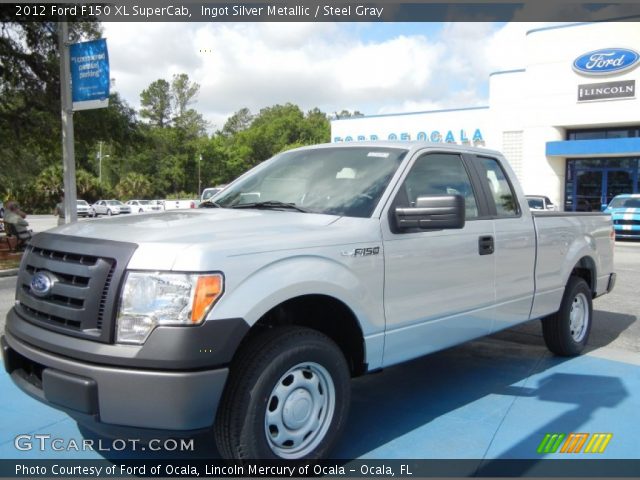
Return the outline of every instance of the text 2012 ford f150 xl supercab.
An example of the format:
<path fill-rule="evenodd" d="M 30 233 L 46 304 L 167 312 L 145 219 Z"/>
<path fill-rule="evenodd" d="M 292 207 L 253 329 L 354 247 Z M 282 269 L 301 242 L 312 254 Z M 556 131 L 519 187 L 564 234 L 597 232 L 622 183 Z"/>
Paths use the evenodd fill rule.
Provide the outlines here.
<path fill-rule="evenodd" d="M 374 142 L 318 146 L 287 151 L 255 167 L 198 209 L 69 224 L 35 236 L 24 254 L 18 278 L 15 306 L 8 315 L 2 346 L 6 370 L 24 391 L 67 412 L 88 428 L 117 431 L 123 427 L 189 433 L 211 427 L 221 455 L 228 458 L 313 458 L 325 456 L 344 427 L 350 402 L 350 378 L 421 356 L 533 319 L 542 319 L 545 344 L 558 355 L 577 355 L 586 345 L 592 322 L 592 299 L 613 289 L 613 232 L 610 217 L 602 214 L 532 213 L 512 171 L 499 152 L 447 144 Z"/>

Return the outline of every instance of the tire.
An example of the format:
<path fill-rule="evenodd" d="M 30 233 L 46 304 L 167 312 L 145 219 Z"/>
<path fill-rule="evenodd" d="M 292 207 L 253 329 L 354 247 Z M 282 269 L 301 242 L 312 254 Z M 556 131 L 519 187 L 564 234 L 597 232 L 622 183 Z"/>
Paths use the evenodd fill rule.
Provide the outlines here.
<path fill-rule="evenodd" d="M 108 216 L 112 216 L 112 212 L 109 208 L 107 211 L 107 214 Z"/>
<path fill-rule="evenodd" d="M 143 209 L 139 209 L 138 213 L 140 214 L 143 213 Z"/>
<path fill-rule="evenodd" d="M 583 351 L 587 344 L 593 320 L 592 293 L 586 281 L 580 277 L 572 276 L 567 283 L 559 311 L 542 320 L 543 335 L 547 348 L 556 355 L 565 356 L 577 356 Z"/>
<path fill-rule="evenodd" d="M 326 457 L 345 426 L 350 403 L 350 373 L 342 351 L 330 338 L 315 330 L 299 327 L 276 327 L 250 340 L 233 361 L 227 385 L 219 406 L 213 433 L 222 458 L 243 460 L 260 459 L 314 459 Z"/>

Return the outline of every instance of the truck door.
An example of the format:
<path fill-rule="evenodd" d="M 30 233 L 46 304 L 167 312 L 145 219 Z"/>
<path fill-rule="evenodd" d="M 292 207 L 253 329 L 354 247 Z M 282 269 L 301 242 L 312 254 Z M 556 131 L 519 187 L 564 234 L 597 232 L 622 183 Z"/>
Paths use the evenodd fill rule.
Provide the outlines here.
<path fill-rule="evenodd" d="M 392 195 L 387 214 L 382 216 L 382 229 L 385 259 L 385 276 L 384 301 L 386 320 L 385 346 L 383 364 L 390 365 L 453 345 L 490 332 L 494 303 L 495 262 L 492 252 L 493 233 L 493 221 L 487 214 L 487 208 L 478 179 L 469 175 L 469 166 L 460 154 L 445 152 L 418 153 L 409 170 Z M 466 223 L 462 229 L 438 230 L 399 230 L 395 223 L 394 208 L 413 206 L 419 196 L 435 194 L 463 195 L 466 208 Z"/>
<path fill-rule="evenodd" d="M 518 199 L 524 197 L 517 183 L 509 180 L 515 176 L 507 163 L 490 156 L 474 155 L 470 159 L 477 171 L 484 189 L 491 213 L 494 218 L 496 277 L 495 287 L 496 291 L 496 306 L 492 331 L 496 331 L 528 320 L 532 305 L 534 290 L 535 248 L 535 233 L 531 214 L 520 206 Z"/>

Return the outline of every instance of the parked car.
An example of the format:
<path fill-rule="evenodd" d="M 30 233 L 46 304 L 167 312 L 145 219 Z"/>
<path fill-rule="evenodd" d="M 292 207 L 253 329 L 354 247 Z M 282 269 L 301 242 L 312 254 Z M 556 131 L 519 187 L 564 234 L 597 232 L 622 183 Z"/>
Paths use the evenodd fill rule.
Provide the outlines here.
<path fill-rule="evenodd" d="M 131 213 L 131 207 L 122 203 L 121 201 L 117 200 L 99 200 L 92 205 L 94 212 L 94 216 L 103 215 L 109 215 L 107 216 L 122 214 L 127 214 Z"/>
<path fill-rule="evenodd" d="M 130 200 L 125 203 L 131 208 L 132 212 L 138 213 L 149 212 L 158 212 L 164 209 L 161 206 L 155 203 L 151 200 Z"/>
<path fill-rule="evenodd" d="M 306 147 L 283 152 L 240 177 L 205 208 L 183 211 L 180 215 L 140 217 L 66 226 L 63 235 L 45 231 L 35 236 L 23 258 L 17 280 L 16 300 L 8 314 L 1 348 L 11 379 L 31 396 L 65 410 L 89 429 L 120 431 L 125 427 L 186 431 L 213 428 L 219 452 L 225 458 L 293 460 L 328 456 L 348 421 L 351 379 L 532 320 L 542 319 L 543 340 L 555 355 L 576 356 L 586 347 L 593 321 L 592 299 L 611 291 L 617 278 L 613 270 L 613 230 L 610 215 L 565 213 L 550 215 L 530 211 L 514 173 L 501 153 L 453 144 L 412 142 L 356 142 Z M 87 281 L 80 287 L 56 280 L 61 272 Z"/>
<path fill-rule="evenodd" d="M 166 199 L 162 202 L 164 202 L 164 210 L 187 209 L 193 209 L 197 207 L 197 203 L 196 200 L 184 199 Z"/>
<path fill-rule="evenodd" d="M 545 196 L 531 195 L 525 195 L 530 209 L 533 210 L 554 211 L 558 210 L 557 206 L 553 204 L 549 198 Z"/>
<path fill-rule="evenodd" d="M 76 213 L 78 217 L 91 217 L 95 216 L 95 212 L 90 204 L 84 200 L 80 199 L 77 199 Z"/>
<path fill-rule="evenodd" d="M 209 199 L 210 198 L 222 191 L 226 186 L 227 185 L 221 185 L 216 187 L 206 188 L 204 189 L 201 195 L 200 201 L 202 202 Z"/>
<path fill-rule="evenodd" d="M 611 214 L 615 232 L 616 238 L 631 238 L 640 239 L 640 194 L 622 194 L 613 198 L 603 212 Z"/>

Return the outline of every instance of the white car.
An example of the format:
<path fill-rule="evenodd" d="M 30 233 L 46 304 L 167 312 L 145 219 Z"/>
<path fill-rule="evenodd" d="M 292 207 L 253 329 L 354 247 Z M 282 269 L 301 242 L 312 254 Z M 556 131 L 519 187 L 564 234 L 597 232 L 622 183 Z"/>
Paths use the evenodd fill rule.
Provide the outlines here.
<path fill-rule="evenodd" d="M 92 207 L 89 203 L 84 200 L 80 199 L 77 199 L 77 206 L 76 208 L 77 216 L 80 217 L 95 216 L 95 212 L 93 211 Z"/>
<path fill-rule="evenodd" d="M 162 206 L 161 206 L 153 201 L 149 200 L 130 200 L 125 203 L 131 208 L 132 213 L 157 212 L 163 210 Z"/>
<path fill-rule="evenodd" d="M 127 214 L 131 213 L 131 207 L 122 203 L 118 200 L 99 200 L 92 205 L 94 212 L 94 216 L 103 215 L 108 215 L 108 216 L 120 214 Z"/>

